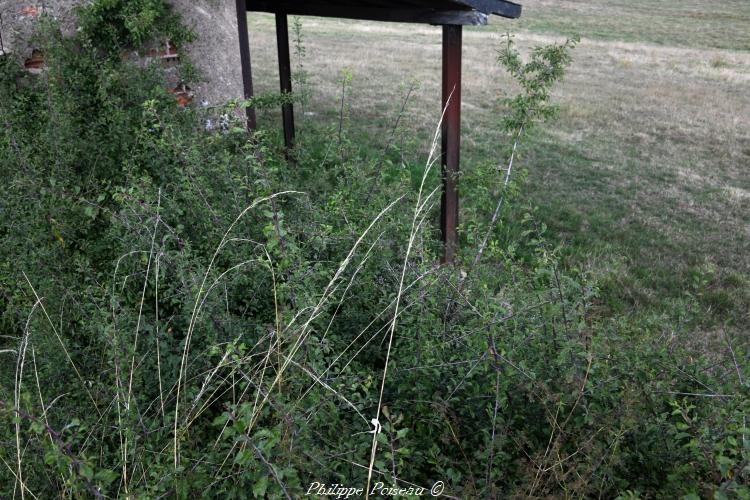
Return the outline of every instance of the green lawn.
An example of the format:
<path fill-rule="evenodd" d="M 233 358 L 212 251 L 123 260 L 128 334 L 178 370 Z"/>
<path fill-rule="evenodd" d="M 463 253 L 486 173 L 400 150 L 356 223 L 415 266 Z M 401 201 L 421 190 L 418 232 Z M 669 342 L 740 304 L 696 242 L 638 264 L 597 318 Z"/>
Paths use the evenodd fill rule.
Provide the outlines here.
<path fill-rule="evenodd" d="M 691 0 L 681 1 L 665 0 L 658 2 L 642 0 L 625 1 L 621 0 L 598 0 L 593 2 L 581 0 L 534 0 L 523 3 L 524 11 L 518 27 L 523 30 L 554 35 L 580 33 L 588 38 L 611 41 L 640 42 L 657 44 L 666 47 L 714 48 L 734 50 L 750 50 L 750 31 L 746 28 L 750 22 L 750 4 L 742 0 L 730 0 L 718 2 L 710 2 L 703 0 Z"/>

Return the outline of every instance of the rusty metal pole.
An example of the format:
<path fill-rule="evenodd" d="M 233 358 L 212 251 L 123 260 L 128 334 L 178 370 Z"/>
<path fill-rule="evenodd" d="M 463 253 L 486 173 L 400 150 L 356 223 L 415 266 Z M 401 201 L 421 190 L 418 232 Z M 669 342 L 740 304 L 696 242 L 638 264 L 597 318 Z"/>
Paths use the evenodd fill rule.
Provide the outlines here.
<path fill-rule="evenodd" d="M 275 17 L 276 23 L 276 27 L 280 82 L 280 89 L 282 94 L 292 94 L 291 68 L 287 16 L 285 13 L 276 13 Z M 291 150 L 294 144 L 294 138 L 295 134 L 293 104 L 290 102 L 282 105 L 282 113 L 285 145 L 287 150 Z"/>
<path fill-rule="evenodd" d="M 460 125 L 461 91 L 462 33 L 462 25 L 444 25 L 443 30 L 443 61 L 442 84 L 442 104 L 445 111 L 441 131 L 442 163 L 442 174 L 443 184 L 441 210 L 441 229 L 444 251 L 441 263 L 454 263 L 457 246 L 457 232 L 459 209 L 458 180 L 460 153 Z"/>
<path fill-rule="evenodd" d="M 236 4 L 238 31 L 239 44 L 242 74 L 243 84 L 244 98 L 249 99 L 253 97 L 253 87 L 249 39 L 249 35 L 247 21 L 247 7 L 246 0 L 236 0 Z M 246 107 L 246 126 L 249 131 L 256 129 L 257 123 L 255 110 L 250 107 Z"/>

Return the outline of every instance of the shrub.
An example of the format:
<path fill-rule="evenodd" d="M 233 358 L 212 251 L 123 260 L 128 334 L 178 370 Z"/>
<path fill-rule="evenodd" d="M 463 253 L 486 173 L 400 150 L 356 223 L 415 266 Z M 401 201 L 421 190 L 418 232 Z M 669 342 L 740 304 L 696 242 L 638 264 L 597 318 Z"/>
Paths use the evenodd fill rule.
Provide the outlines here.
<path fill-rule="evenodd" d="M 543 497 L 664 497 L 706 495 L 747 497 L 747 398 L 740 364 L 735 364 L 739 384 L 701 358 L 684 367 L 681 345 L 658 343 L 659 317 L 636 324 L 598 312 L 602 292 L 593 276 L 566 263 L 523 196 L 523 178 L 498 177 L 496 168 L 478 168 L 466 178 L 478 188 L 464 233 L 463 266 L 438 267 L 434 226 L 437 179 L 430 160 L 371 179 L 361 173 L 369 159 L 341 123 L 302 137 L 291 164 L 273 136 L 261 130 L 250 138 L 237 120 L 218 130 L 206 131 L 201 110 L 179 107 L 166 91 L 159 67 L 140 68 L 113 56 L 112 47 L 136 47 L 150 37 L 174 37 L 179 26 L 160 1 L 97 2 L 81 11 L 84 29 L 75 39 L 61 39 L 50 22 L 41 34 L 50 58 L 41 78 L 25 78 L 13 61 L 2 61 L 0 160 L 3 170 L 0 237 L 5 256 L 0 267 L 1 356 L 10 361 L 0 365 L 0 496 L 85 496 L 273 498 L 303 496 L 313 482 L 363 487 L 373 469 L 372 484 L 430 486 L 443 480 L 446 493 L 462 498 Z M 549 88 L 562 76 L 571 43 L 537 49 L 525 64 L 509 41 L 499 57 L 524 90 L 508 104 L 513 113 L 501 126 L 510 138 L 508 156 L 536 120 L 550 117 Z M 288 97 L 266 96 L 245 105 L 270 105 Z"/>

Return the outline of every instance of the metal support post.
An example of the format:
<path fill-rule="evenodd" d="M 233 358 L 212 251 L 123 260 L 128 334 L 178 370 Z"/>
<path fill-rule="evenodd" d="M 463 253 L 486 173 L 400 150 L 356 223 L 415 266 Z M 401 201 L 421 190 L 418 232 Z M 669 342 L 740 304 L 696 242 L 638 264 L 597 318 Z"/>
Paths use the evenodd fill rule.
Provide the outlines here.
<path fill-rule="evenodd" d="M 246 0 L 236 0 L 237 19 L 239 44 L 242 73 L 244 96 L 245 100 L 253 97 L 253 87 L 250 52 L 248 27 L 247 22 L 247 7 Z M 248 130 L 255 130 L 257 125 L 256 114 L 254 108 L 246 107 L 246 125 Z"/>
<path fill-rule="evenodd" d="M 443 30 L 443 60 L 442 83 L 442 101 L 444 113 L 441 130 L 442 170 L 443 187 L 441 209 L 441 230 L 444 246 L 443 263 L 453 263 L 458 244 L 457 233 L 459 209 L 458 180 L 460 153 L 461 74 L 462 48 L 462 25 L 444 25 Z"/>
<path fill-rule="evenodd" d="M 275 16 L 278 51 L 278 55 L 280 82 L 280 89 L 282 94 L 287 95 L 292 93 L 291 69 L 287 14 L 278 12 Z M 294 125 L 294 117 L 293 104 L 289 102 L 282 105 L 282 113 L 285 145 L 288 151 L 293 148 L 295 132 Z"/>

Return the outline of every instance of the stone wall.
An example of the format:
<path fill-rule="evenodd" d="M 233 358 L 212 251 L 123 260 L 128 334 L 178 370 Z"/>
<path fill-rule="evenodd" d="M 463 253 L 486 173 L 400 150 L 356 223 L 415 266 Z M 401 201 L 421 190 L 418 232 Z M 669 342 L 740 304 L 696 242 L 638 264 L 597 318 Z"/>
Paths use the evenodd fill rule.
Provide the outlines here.
<path fill-rule="evenodd" d="M 187 49 L 189 56 L 201 73 L 204 81 L 198 82 L 194 89 L 197 102 L 213 105 L 235 98 L 241 98 L 243 94 L 235 2 L 231 0 L 169 0 L 174 8 L 182 17 L 184 23 L 195 31 L 197 38 Z"/>
<path fill-rule="evenodd" d="M 168 0 L 187 26 L 194 30 L 197 35 L 196 40 L 185 48 L 191 60 L 201 73 L 202 80 L 194 84 L 192 91 L 197 104 L 214 105 L 243 96 L 237 29 L 235 1 L 230 0 Z M 44 13 L 58 20 L 65 34 L 73 34 L 76 25 L 74 6 L 81 4 L 82 0 L 0 0 L 0 50 L 27 62 L 30 71 L 37 71 L 41 54 L 35 53 L 32 38 L 38 18 Z"/>
<path fill-rule="evenodd" d="M 32 42 L 32 36 L 35 31 L 37 20 L 44 13 L 59 21 L 64 34 L 72 34 L 75 29 L 75 17 L 72 9 L 81 2 L 74 0 L 0 0 L 0 37 L 2 41 L 2 51 L 6 54 L 11 54 L 21 59 L 25 60 L 31 57 L 34 49 Z"/>

